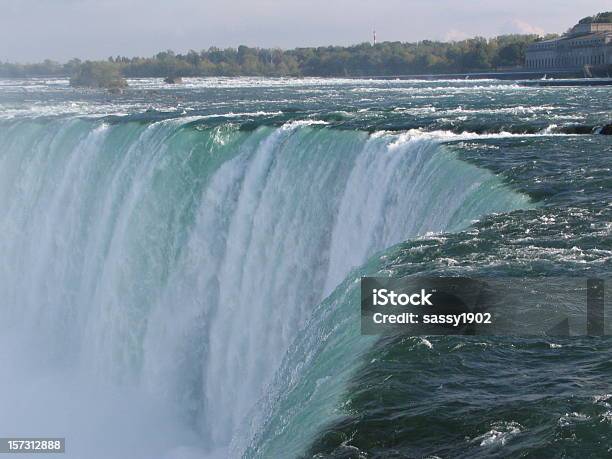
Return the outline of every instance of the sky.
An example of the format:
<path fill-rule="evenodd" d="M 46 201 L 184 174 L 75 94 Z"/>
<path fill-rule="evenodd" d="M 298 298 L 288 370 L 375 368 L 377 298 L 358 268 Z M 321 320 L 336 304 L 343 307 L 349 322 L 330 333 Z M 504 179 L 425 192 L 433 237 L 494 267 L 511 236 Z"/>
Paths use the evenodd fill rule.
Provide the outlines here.
<path fill-rule="evenodd" d="M 151 56 L 162 50 L 171 49 L 177 52 L 206 49 L 211 46 L 224 47 L 248 46 L 290 48 L 305 46 L 348 45 L 371 40 L 374 27 L 379 41 L 457 40 L 473 36 L 492 36 L 509 33 L 562 33 L 584 16 L 612 9 L 609 0 L 295 0 L 0 0 L 0 61 L 21 62 L 36 62 L 48 58 L 62 62 L 72 58 L 97 59 L 113 56 Z"/>

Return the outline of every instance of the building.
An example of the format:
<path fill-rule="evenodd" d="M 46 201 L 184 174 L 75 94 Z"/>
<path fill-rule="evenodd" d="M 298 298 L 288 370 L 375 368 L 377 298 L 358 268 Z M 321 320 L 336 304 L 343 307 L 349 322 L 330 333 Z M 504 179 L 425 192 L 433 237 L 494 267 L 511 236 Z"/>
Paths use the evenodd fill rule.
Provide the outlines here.
<path fill-rule="evenodd" d="M 582 69 L 586 66 L 599 66 L 612 65 L 612 23 L 597 23 L 592 22 L 578 24 L 560 38 L 536 42 L 528 46 L 526 51 L 525 68 L 536 70 L 561 70 Z"/>

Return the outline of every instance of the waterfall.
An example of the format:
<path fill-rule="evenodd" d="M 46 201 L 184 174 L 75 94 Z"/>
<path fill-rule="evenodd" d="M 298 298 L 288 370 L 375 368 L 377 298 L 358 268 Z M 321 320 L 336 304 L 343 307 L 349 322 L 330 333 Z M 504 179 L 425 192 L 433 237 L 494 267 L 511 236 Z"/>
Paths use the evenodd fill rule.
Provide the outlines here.
<path fill-rule="evenodd" d="M 73 415 L 62 419 L 41 415 L 39 429 L 68 437 L 97 438 L 90 418 L 123 418 L 146 427 L 132 431 L 117 424 L 118 447 L 131 449 L 130 457 L 187 457 L 189 448 L 223 456 L 232 443 L 232 455 L 272 454 L 281 442 L 294 438 L 296 455 L 323 420 L 317 414 L 329 413 L 361 349 L 372 342 L 358 335 L 358 323 L 348 311 L 354 309 L 354 281 L 372 256 L 402 241 L 428 233 L 460 230 L 487 213 L 509 211 L 529 205 L 526 198 L 507 189 L 494 174 L 457 159 L 454 153 L 432 137 L 346 131 L 297 122 L 243 132 L 230 124 L 210 130 L 187 118 L 148 123 L 58 118 L 0 122 L 0 255 L 0 331 L 15 353 L 2 352 L 0 363 L 11 361 L 16 373 L 11 390 L 31 396 L 37 386 L 19 384 L 19 378 L 45 378 L 59 367 L 63 375 L 46 386 L 49 398 L 79 401 Z M 89 451 L 75 440 L 74 457 L 108 457 L 114 450 Z M 17 357 L 53 364 L 54 370 L 25 368 L 15 363 Z M 64 381 L 83 387 L 95 382 L 107 388 L 64 394 Z M 28 406 L 27 413 L 35 414 L 56 402 L 33 397 L 39 406 Z M 149 447 L 129 440 L 130 433 L 138 438 L 158 437 Z M 330 355 L 344 359 L 341 371 L 333 372 Z M 282 410 L 284 423 L 270 420 Z M 301 436 L 293 431 L 299 421 Z M 332 343 L 343 348 L 332 351 Z"/>

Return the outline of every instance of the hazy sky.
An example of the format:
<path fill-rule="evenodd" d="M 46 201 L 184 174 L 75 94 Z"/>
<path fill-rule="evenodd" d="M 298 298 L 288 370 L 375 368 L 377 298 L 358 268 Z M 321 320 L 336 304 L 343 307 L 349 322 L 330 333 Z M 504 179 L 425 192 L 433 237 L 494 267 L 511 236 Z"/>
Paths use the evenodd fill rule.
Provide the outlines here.
<path fill-rule="evenodd" d="M 63 61 L 73 58 L 105 58 L 112 55 L 152 55 L 161 50 L 172 49 L 178 52 L 215 46 L 222 47 L 241 45 L 286 48 L 335 44 L 345 45 L 371 40 L 372 28 L 376 28 L 379 41 L 415 41 L 425 39 L 454 40 L 476 35 L 487 36 L 515 32 L 524 33 L 563 32 L 582 17 L 612 8 L 609 0 L 303 0 L 0 0 L 0 61 L 32 62 L 48 58 Z"/>

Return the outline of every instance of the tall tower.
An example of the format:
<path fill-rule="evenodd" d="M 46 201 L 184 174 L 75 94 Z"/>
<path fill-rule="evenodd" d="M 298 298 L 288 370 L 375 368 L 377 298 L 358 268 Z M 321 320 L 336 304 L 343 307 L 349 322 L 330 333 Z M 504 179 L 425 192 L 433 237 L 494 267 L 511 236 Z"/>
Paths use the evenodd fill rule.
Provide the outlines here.
<path fill-rule="evenodd" d="M 377 43 L 376 33 L 376 29 L 374 27 L 373 32 L 373 45 L 376 45 Z"/>

